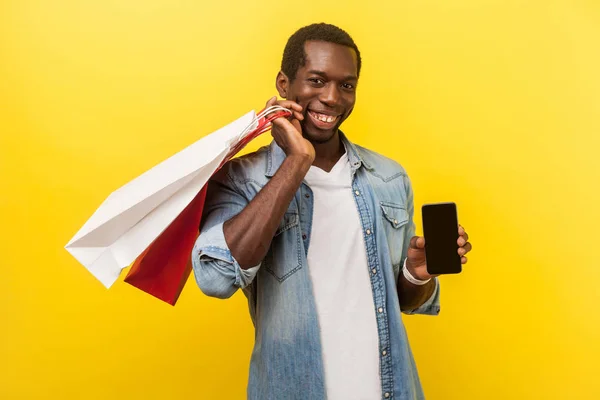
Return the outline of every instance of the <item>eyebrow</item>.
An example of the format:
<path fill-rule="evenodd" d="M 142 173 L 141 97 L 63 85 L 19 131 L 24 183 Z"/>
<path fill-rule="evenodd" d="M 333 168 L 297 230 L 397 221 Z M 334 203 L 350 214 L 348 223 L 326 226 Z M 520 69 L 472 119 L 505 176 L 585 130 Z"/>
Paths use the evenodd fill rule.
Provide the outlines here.
<path fill-rule="evenodd" d="M 320 76 L 326 78 L 328 77 L 326 73 L 322 71 L 316 70 L 309 70 L 308 73 L 311 74 L 319 75 Z M 347 75 L 341 80 L 346 81 L 353 80 L 355 81 L 359 79 L 354 75 Z"/>

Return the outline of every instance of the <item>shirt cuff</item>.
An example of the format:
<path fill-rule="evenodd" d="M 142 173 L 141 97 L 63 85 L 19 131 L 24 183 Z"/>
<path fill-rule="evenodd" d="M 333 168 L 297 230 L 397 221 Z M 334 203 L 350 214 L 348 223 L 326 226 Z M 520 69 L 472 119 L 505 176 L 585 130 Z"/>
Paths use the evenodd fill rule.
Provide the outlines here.
<path fill-rule="evenodd" d="M 198 238 L 195 244 L 192 254 L 192 263 L 197 283 L 203 292 L 207 295 L 222 298 L 230 297 L 239 288 L 243 289 L 253 281 L 260 267 L 260 263 L 248 269 L 242 269 L 238 262 L 233 256 L 226 242 L 223 231 L 223 223 L 219 223 L 202 233 Z"/>
<path fill-rule="evenodd" d="M 419 307 L 415 309 L 406 311 L 403 313 L 410 315 L 416 314 L 421 315 L 438 315 L 440 312 L 440 288 L 439 281 L 437 277 L 433 278 L 435 283 L 435 287 L 434 291 L 427 301 Z"/>

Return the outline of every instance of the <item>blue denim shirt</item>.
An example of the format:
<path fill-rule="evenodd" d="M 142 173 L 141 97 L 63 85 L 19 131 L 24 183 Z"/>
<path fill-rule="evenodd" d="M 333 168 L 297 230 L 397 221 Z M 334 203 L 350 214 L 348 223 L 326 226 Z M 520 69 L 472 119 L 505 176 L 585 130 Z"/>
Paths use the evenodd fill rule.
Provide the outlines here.
<path fill-rule="evenodd" d="M 326 399 L 318 318 L 307 261 L 307 252 L 310 245 L 313 207 L 313 196 L 310 188 L 304 182 L 296 193 L 279 225 L 267 254 L 259 265 L 243 270 L 232 255 L 224 238 L 223 223 L 241 212 L 276 172 L 285 158 L 283 150 L 274 142 L 252 154 L 230 161 L 210 181 L 201 230 L 192 254 L 195 277 L 200 288 L 208 296 L 228 298 L 241 288 L 248 300 L 250 314 L 255 327 L 255 343 L 251 358 L 247 397 L 252 400 L 280 399 L 291 400 Z M 411 237 L 415 234 L 413 193 L 407 173 L 397 162 L 351 143 L 341 134 L 347 150 L 352 172 L 352 187 L 363 230 L 378 328 L 380 355 L 380 371 L 383 399 L 420 399 L 424 397 L 402 319 L 397 290 L 397 283 Z M 439 313 L 439 283 L 436 277 L 435 293 L 419 308 L 404 313 L 435 315 Z"/>

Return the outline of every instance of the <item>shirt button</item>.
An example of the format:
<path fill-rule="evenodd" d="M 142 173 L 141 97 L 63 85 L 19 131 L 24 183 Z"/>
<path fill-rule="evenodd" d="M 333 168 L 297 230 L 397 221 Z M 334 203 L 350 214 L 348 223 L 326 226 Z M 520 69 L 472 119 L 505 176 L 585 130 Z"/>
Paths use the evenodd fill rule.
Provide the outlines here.
<path fill-rule="evenodd" d="M 377 271 L 376 268 L 373 268 L 372 271 L 373 274 L 376 274 Z"/>
<path fill-rule="evenodd" d="M 356 189 L 355 193 L 358 197 L 360 194 L 361 193 L 357 190 Z"/>
<path fill-rule="evenodd" d="M 381 308 L 378 308 L 378 312 L 381 313 L 383 313 L 383 308 L 379 307 Z"/>
<path fill-rule="evenodd" d="M 382 354 L 384 357 L 387 353 L 387 352 L 385 349 L 383 352 L 382 350 Z"/>
<path fill-rule="evenodd" d="M 305 234 L 303 234 L 302 237 L 303 240 L 306 240 L 307 239 L 307 235 Z"/>
<path fill-rule="evenodd" d="M 308 194 L 305 194 L 306 199 L 307 198 L 310 198 L 310 194 L 306 193 Z"/>
<path fill-rule="evenodd" d="M 366 232 L 367 235 L 370 235 L 371 234 L 371 230 L 369 229 L 367 229 Z"/>
<path fill-rule="evenodd" d="M 389 398 L 390 397 L 390 393 L 386 392 L 384 395 L 385 398 Z"/>
<path fill-rule="evenodd" d="M 398 222 L 395 218 L 394 223 L 394 224 L 398 224 Z M 307 197 L 308 197 L 308 196 L 307 195 Z"/>

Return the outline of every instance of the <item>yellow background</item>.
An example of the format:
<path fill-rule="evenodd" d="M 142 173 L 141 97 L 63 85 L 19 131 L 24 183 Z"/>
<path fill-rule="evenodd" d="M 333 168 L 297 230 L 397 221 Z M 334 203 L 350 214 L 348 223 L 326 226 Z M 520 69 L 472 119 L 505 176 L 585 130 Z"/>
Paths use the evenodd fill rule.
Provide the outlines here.
<path fill-rule="evenodd" d="M 442 278 L 442 314 L 438 317 L 404 317 L 428 399 L 600 399 L 599 225 L 600 135 L 600 5 L 596 0 L 532 1 L 488 0 L 347 2 L 215 1 L 5 1 L 0 1 L 0 398 L 7 399 L 243 399 L 253 332 L 242 293 L 227 302 L 205 297 L 190 279 L 176 307 L 169 306 L 120 281 L 108 291 L 62 248 L 110 192 L 202 136 L 253 109 L 258 109 L 275 93 L 274 82 L 286 38 L 302 25 L 326 20 L 350 31 L 362 51 L 364 64 L 355 112 L 344 128 L 351 139 L 402 162 L 413 180 L 416 197 L 416 221 L 421 233 L 420 205 L 429 202 L 454 200 L 475 246 L 463 275 Z M 252 145 L 253 149 L 270 141 L 268 134 Z"/>

